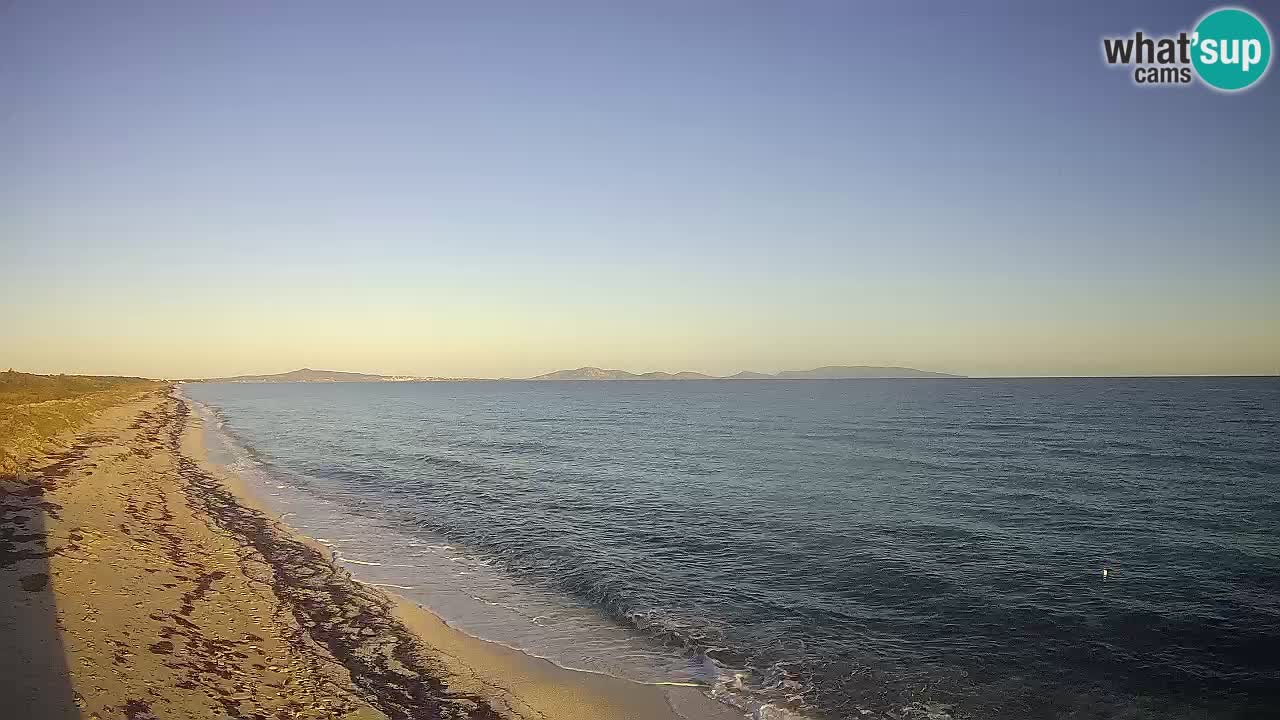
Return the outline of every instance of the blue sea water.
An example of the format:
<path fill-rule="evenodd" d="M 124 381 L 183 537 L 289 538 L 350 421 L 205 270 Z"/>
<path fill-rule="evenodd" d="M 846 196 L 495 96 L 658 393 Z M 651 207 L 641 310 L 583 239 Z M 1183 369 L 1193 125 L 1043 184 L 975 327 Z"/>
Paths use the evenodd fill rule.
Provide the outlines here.
<path fill-rule="evenodd" d="M 468 632 L 580 669 L 649 681 L 690 681 L 760 717 L 1047 719 L 1280 717 L 1280 381 L 1274 378 L 597 382 L 476 382 L 351 384 L 187 384 L 182 391 L 206 408 L 216 457 L 236 466 L 288 523 L 328 544 L 354 574 L 417 600 Z"/>

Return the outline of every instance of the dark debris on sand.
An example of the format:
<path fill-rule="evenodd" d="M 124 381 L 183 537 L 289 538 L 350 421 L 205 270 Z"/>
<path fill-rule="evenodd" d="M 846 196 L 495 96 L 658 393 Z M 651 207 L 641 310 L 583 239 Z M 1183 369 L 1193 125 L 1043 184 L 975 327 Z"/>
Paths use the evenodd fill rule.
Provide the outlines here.
<path fill-rule="evenodd" d="M 166 443 L 176 459 L 187 502 L 214 525 L 240 540 L 274 570 L 273 591 L 311 639 L 329 651 L 350 673 L 351 679 L 367 702 L 394 720 L 502 720 L 502 716 L 481 697 L 449 689 L 445 667 L 424 654 L 412 633 L 393 615 L 390 601 L 384 595 L 353 580 L 348 574 L 335 568 L 318 550 L 297 539 L 266 515 L 241 503 L 223 484 L 182 452 L 182 436 L 190 415 L 186 404 L 171 396 L 157 414 L 139 419 L 156 440 Z"/>

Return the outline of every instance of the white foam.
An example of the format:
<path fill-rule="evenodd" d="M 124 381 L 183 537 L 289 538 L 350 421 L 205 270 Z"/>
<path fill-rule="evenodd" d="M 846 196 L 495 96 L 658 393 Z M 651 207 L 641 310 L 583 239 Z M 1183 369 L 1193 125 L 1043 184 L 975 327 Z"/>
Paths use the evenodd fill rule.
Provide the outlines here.
<path fill-rule="evenodd" d="M 320 495 L 305 478 L 290 478 L 288 469 L 243 461 L 248 452 L 229 432 L 217 432 L 209 443 L 218 445 L 221 465 L 237 465 L 249 491 L 277 513 L 289 511 L 289 526 L 332 550 L 334 562 L 349 568 L 353 578 L 368 584 L 401 592 L 411 601 L 421 603 L 451 625 L 475 637 L 496 642 L 569 669 L 611 675 L 645 683 L 656 682 L 710 688 L 717 671 L 636 634 L 593 607 L 528 584 L 501 571 L 491 559 L 420 529 L 411 534 L 388 526 L 379 518 L 360 515 Z M 338 549 L 354 553 L 359 559 L 343 558 Z"/>

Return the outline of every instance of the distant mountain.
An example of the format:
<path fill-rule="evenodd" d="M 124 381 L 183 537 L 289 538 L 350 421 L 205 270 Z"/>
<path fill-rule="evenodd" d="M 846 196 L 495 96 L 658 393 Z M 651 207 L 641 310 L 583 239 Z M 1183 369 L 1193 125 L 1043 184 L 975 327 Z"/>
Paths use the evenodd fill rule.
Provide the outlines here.
<path fill-rule="evenodd" d="M 603 369 L 589 366 L 570 370 L 561 370 L 537 376 L 529 379 L 541 381 L 559 381 L 582 380 L 600 381 L 611 380 L 692 380 L 719 379 L 742 380 L 891 378 L 954 378 L 963 376 L 899 367 L 853 366 L 828 366 L 807 370 L 782 371 L 774 375 L 745 371 L 723 378 L 690 371 L 671 373 L 657 371 L 638 374 L 620 370 Z"/>
<path fill-rule="evenodd" d="M 717 379 L 712 376 L 701 373 L 690 371 L 684 371 L 676 373 L 668 373 L 659 371 L 644 373 L 638 376 L 639 379 L 652 380 L 688 380 L 711 379 Z"/>
<path fill-rule="evenodd" d="M 948 377 L 953 378 L 962 376 L 944 373 L 925 371 L 912 368 L 898 367 L 864 366 L 826 366 L 809 370 L 785 371 L 777 373 L 775 377 L 779 379 L 844 379 L 867 378 L 905 378 Z"/>
<path fill-rule="evenodd" d="M 639 373 L 588 366 L 575 369 L 556 371 L 530 378 L 537 381 L 647 381 L 820 379 L 885 378 L 941 378 L 962 376 L 898 367 L 846 366 L 828 366 L 809 370 L 783 371 L 775 375 L 746 371 L 727 377 L 718 377 L 691 371 L 671 373 L 660 371 Z M 241 376 L 187 380 L 186 382 L 231 383 L 303 383 L 440 381 L 470 379 L 476 378 L 462 378 L 391 376 L 304 368 L 279 374 Z"/>
<path fill-rule="evenodd" d="M 634 380 L 641 379 L 640 375 L 620 370 L 608 370 L 589 366 L 570 370 L 564 370 L 556 371 L 537 376 L 529 379 L 536 380 Z"/>
<path fill-rule="evenodd" d="M 384 382 L 426 380 L 435 378 L 420 378 L 408 376 L 389 376 L 348 372 L 305 369 L 276 374 L 264 375 L 250 375 L 194 380 L 190 382 L 255 383 L 299 383 L 364 382 Z"/>

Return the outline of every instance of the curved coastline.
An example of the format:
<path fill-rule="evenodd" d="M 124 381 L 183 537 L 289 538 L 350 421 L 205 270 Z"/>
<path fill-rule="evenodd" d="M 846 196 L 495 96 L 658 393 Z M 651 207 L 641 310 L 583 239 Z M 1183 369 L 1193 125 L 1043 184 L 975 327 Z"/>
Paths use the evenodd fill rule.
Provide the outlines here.
<path fill-rule="evenodd" d="M 357 647 L 346 648 L 341 641 L 372 629 L 378 637 L 394 637 L 396 645 L 417 646 L 442 688 L 468 688 L 458 699 L 460 706 L 473 704 L 476 708 L 456 717 L 544 717 L 560 719 L 637 720 L 726 720 L 743 717 L 743 711 L 711 698 L 708 685 L 677 682 L 639 682 L 588 670 L 570 669 L 512 647 L 462 632 L 422 605 L 376 584 L 363 582 L 333 562 L 331 549 L 291 527 L 263 505 L 235 470 L 215 463 L 209 456 L 202 419 L 193 410 L 195 402 L 177 390 L 171 396 L 176 403 L 172 445 L 185 480 L 218 523 L 259 549 L 270 561 L 278 545 L 294 548 L 280 554 L 273 584 L 281 597 L 295 596 L 295 607 L 306 613 L 306 596 L 317 589 L 298 582 L 300 578 L 326 577 L 322 593 L 356 605 L 340 615 L 365 623 L 365 627 L 312 627 L 312 634 L 337 643 L 339 660 L 345 655 L 359 670 L 366 654 Z M 404 707 L 406 688 L 386 688 L 388 678 L 376 672 L 366 681 L 380 700 L 373 706 Z M 439 689 L 419 700 L 447 704 L 453 700 Z"/>

